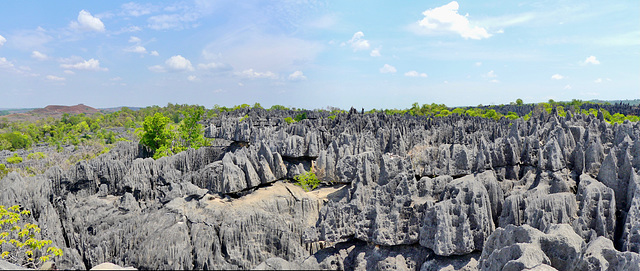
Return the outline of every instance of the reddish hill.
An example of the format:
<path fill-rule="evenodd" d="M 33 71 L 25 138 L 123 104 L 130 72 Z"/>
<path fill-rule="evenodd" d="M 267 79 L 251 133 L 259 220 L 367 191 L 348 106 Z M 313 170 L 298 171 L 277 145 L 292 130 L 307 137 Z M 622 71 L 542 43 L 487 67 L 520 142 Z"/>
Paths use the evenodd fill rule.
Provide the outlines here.
<path fill-rule="evenodd" d="M 44 108 L 40 109 L 36 109 L 30 112 L 33 114 L 52 115 L 68 113 L 69 114 L 82 114 L 80 113 L 88 114 L 92 114 L 100 112 L 92 107 L 87 106 L 83 104 L 79 104 L 73 106 L 53 105 L 49 105 Z"/>

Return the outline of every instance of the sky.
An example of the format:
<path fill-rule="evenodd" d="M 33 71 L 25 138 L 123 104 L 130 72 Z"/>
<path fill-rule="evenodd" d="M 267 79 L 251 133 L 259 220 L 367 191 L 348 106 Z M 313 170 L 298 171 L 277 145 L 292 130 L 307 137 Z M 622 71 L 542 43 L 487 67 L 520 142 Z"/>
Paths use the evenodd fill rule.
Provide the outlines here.
<path fill-rule="evenodd" d="M 275 105 L 309 109 L 338 108 L 409 108 L 412 103 L 463 106 L 506 104 L 520 98 L 526 103 L 547 101 L 588 100 L 640 99 L 640 4 L 637 0 L 605 1 L 566 0 L 562 1 L 372 1 L 353 0 L 331 1 L 298 0 L 248 1 L 220 0 L 149 1 L 78 1 L 4 1 L 0 10 L 0 108 L 22 108 L 83 104 L 98 108 L 176 104 L 197 104 L 209 107 L 259 103 L 264 107 Z"/>

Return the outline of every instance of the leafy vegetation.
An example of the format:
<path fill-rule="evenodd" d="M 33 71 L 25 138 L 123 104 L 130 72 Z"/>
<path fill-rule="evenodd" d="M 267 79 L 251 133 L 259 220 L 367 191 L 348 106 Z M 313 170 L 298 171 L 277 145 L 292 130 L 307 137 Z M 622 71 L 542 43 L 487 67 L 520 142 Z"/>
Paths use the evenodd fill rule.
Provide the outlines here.
<path fill-rule="evenodd" d="M 197 149 L 201 147 L 210 145 L 210 142 L 204 138 L 203 126 L 198 123 L 205 113 L 204 107 L 187 108 L 184 112 L 185 116 L 175 131 L 174 127 L 169 126 L 170 119 L 159 112 L 145 118 L 140 143 L 150 148 L 154 153 L 153 158 L 158 159 L 162 157 L 171 155 L 190 148 Z"/>
<path fill-rule="evenodd" d="M 6 159 L 8 163 L 13 164 L 17 164 L 22 162 L 23 160 L 23 158 L 17 155 L 19 154 L 15 153 L 14 153 L 12 157 L 9 157 Z"/>
<path fill-rule="evenodd" d="M 284 121 L 289 124 L 291 124 L 296 121 L 290 117 L 286 117 L 285 119 L 284 117 Z"/>
<path fill-rule="evenodd" d="M 37 225 L 30 223 L 23 223 L 22 217 L 28 216 L 32 213 L 27 210 L 21 210 L 20 205 L 15 205 L 7 208 L 0 204 L 0 245 L 3 249 L 1 254 L 2 258 L 19 265 L 30 268 L 37 268 L 47 261 L 63 255 L 63 250 L 51 245 L 52 240 L 41 240 L 37 238 L 41 230 Z"/>
<path fill-rule="evenodd" d="M 301 186 L 304 190 L 308 192 L 317 188 L 320 183 L 320 181 L 317 177 L 312 171 L 309 171 L 304 174 L 299 175 L 294 177 L 295 183 L 296 185 Z"/>

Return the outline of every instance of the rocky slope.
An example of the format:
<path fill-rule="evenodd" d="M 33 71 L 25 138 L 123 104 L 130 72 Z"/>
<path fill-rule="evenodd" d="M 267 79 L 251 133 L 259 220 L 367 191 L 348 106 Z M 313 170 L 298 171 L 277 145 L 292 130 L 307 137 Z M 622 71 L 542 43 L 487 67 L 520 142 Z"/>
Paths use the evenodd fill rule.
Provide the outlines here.
<path fill-rule="evenodd" d="M 391 269 L 450 270 L 574 270 L 637 270 L 640 265 L 640 123 L 608 124 L 600 117 L 580 116 L 535 115 L 527 122 L 453 116 L 435 119 L 381 114 L 340 114 L 332 120 L 327 113 L 307 112 L 309 118 L 289 125 L 282 119 L 297 114 L 289 111 L 237 110 L 208 121 L 205 135 L 216 139 L 216 147 L 206 147 L 153 161 L 143 147 L 123 142 L 108 153 L 89 161 L 82 161 L 66 170 L 54 167 L 42 175 L 27 177 L 10 174 L 0 182 L 0 202 L 5 205 L 17 203 L 30 210 L 43 230 L 42 235 L 65 249 L 65 256 L 56 263 L 59 268 L 90 268 L 104 262 L 144 269 L 284 269 L 289 268 L 383 270 Z M 308 193 L 287 180 L 311 170 L 324 182 L 320 188 Z"/>

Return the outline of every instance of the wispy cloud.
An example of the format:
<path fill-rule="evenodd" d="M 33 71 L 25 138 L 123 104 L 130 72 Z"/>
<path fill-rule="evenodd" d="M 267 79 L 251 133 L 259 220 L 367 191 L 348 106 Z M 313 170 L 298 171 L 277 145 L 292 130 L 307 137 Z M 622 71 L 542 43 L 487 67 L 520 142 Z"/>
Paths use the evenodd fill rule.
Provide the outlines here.
<path fill-rule="evenodd" d="M 52 75 L 47 75 L 46 78 L 47 80 L 56 81 L 65 81 L 66 79 L 67 78 L 61 77 L 60 77 Z"/>
<path fill-rule="evenodd" d="M 288 76 L 288 79 L 292 81 L 297 81 L 306 80 L 307 78 L 303 73 L 302 71 L 296 71 L 294 72 Z"/>
<path fill-rule="evenodd" d="M 429 76 L 425 73 L 420 73 L 414 70 L 407 72 L 404 75 L 408 77 L 420 77 L 425 78 Z"/>
<path fill-rule="evenodd" d="M 32 58 L 39 60 L 47 60 L 49 57 L 45 54 L 38 51 L 33 51 L 31 55 Z"/>
<path fill-rule="evenodd" d="M 100 67 L 100 65 L 99 60 L 97 60 L 92 58 L 88 60 L 86 60 L 72 64 L 61 64 L 60 66 L 61 68 L 70 69 L 84 70 L 93 71 L 108 71 L 108 69 L 106 68 Z"/>
<path fill-rule="evenodd" d="M 379 69 L 380 73 L 395 73 L 397 72 L 396 68 L 388 64 L 384 64 L 384 66 L 383 67 Z"/>
<path fill-rule="evenodd" d="M 364 33 L 360 31 L 355 33 L 352 37 L 347 43 L 350 44 L 354 51 L 365 50 L 369 49 L 370 47 L 369 41 L 364 39 Z"/>
<path fill-rule="evenodd" d="M 565 77 L 559 74 L 555 74 L 551 76 L 551 79 L 557 80 L 561 80 L 561 79 L 565 78 Z"/>
<path fill-rule="evenodd" d="M 278 79 L 279 77 L 278 75 L 270 71 L 263 72 L 259 72 L 255 71 L 251 68 L 235 74 L 239 75 L 238 76 L 250 79 Z"/>
<path fill-rule="evenodd" d="M 590 56 L 588 57 L 581 63 L 585 65 L 590 64 L 596 65 L 600 64 L 600 61 L 596 59 L 596 57 L 594 56 Z"/>

